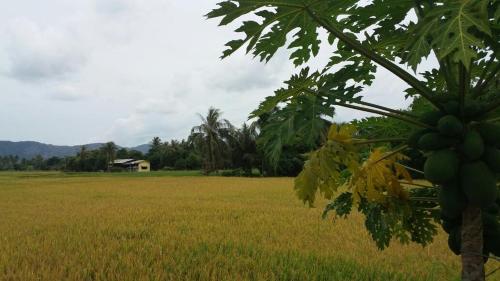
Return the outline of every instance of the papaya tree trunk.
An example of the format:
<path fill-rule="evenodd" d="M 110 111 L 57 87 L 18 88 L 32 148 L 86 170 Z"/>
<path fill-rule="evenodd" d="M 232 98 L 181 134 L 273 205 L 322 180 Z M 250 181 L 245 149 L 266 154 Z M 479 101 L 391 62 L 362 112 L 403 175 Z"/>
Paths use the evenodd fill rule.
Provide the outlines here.
<path fill-rule="evenodd" d="M 470 206 L 463 211 L 463 218 L 461 238 L 461 248 L 462 270 L 462 281 L 485 281 L 484 259 L 482 255 L 483 251 L 483 234 L 482 223 L 481 208 Z"/>

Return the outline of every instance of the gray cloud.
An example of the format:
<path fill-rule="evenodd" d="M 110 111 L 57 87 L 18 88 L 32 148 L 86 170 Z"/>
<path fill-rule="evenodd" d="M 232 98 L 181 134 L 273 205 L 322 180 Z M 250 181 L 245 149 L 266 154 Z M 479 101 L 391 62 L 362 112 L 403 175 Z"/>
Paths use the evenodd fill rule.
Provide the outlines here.
<path fill-rule="evenodd" d="M 236 63 L 230 64 L 223 68 L 219 71 L 210 75 L 209 83 L 208 86 L 230 92 L 243 92 L 251 90 L 277 87 L 283 78 L 283 73 L 289 71 L 287 68 L 287 64 L 288 60 L 284 54 L 281 53 L 274 58 L 272 64 L 265 65 L 256 59 L 251 61 L 240 59 Z"/>
<path fill-rule="evenodd" d="M 49 86 L 50 89 L 47 95 L 50 99 L 57 101 L 71 102 L 80 100 L 84 98 L 83 94 L 79 89 L 74 86 L 70 84 L 59 84 L 57 85 Z"/>
<path fill-rule="evenodd" d="M 6 50 L 9 62 L 9 67 L 7 74 L 12 78 L 22 81 L 34 82 L 46 80 L 61 79 L 68 77 L 79 71 L 86 61 L 86 55 L 76 42 L 74 42 L 71 34 L 54 29 L 42 29 L 34 23 L 26 20 L 14 20 L 10 26 L 8 39 L 9 41 Z"/>
<path fill-rule="evenodd" d="M 36 140 L 57 144 L 75 144 L 112 140 L 122 145 L 135 145 L 148 142 L 154 135 L 166 139 L 187 137 L 192 126 L 199 123 L 197 113 L 204 114 L 210 106 L 219 107 L 224 113 L 223 117 L 238 125 L 247 120 L 248 115 L 267 96 L 271 94 L 296 71 L 289 61 L 287 52 L 280 52 L 267 65 L 240 52 L 221 62 L 219 58 L 226 42 L 235 38 L 234 27 L 219 28 L 216 21 L 207 21 L 203 17 L 219 0 L 192 1 L 172 0 L 53 0 L 49 1 L 17 0 L 0 3 L 0 101 L 5 106 L 0 113 L 0 120 L 9 120 L 8 124 L 0 123 L 0 139 L 21 140 Z M 397 94 L 405 86 L 383 71 L 378 77 L 379 81 L 366 94 L 367 98 L 396 107 L 406 104 Z M 347 120 L 360 116 L 352 112 L 338 110 L 337 120 Z M 323 55 L 311 63 L 313 70 L 326 63 L 329 57 Z"/>
<path fill-rule="evenodd" d="M 129 7 L 129 3 L 127 1 L 119 0 L 101 0 L 95 2 L 96 11 L 103 14 L 108 15 L 110 14 L 113 15 L 126 12 L 127 11 Z"/>

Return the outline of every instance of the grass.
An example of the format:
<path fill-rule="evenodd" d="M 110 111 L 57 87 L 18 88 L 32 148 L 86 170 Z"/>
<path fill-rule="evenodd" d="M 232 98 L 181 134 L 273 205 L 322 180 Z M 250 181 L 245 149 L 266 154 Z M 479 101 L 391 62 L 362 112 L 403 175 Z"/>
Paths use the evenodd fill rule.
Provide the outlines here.
<path fill-rule="evenodd" d="M 441 233 L 430 247 L 424 249 L 417 245 L 403 245 L 393 242 L 389 249 L 380 252 L 366 233 L 361 216 L 355 215 L 349 220 L 320 220 L 321 208 L 309 209 L 296 199 L 292 191 L 293 180 L 286 178 L 259 178 L 179 177 L 166 173 L 155 173 L 147 175 L 114 174 L 0 173 L 0 280 L 272 280 L 458 280 L 459 259 L 448 250 L 445 234 Z"/>

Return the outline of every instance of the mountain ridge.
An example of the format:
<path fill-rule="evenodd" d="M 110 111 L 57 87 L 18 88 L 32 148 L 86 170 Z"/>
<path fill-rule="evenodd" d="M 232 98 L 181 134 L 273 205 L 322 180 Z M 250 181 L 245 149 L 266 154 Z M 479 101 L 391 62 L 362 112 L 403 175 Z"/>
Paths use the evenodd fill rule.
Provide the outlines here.
<path fill-rule="evenodd" d="M 0 156 L 17 156 L 20 158 L 31 159 L 40 154 L 43 158 L 58 157 L 62 157 L 75 156 L 80 150 L 83 145 L 89 150 L 94 150 L 102 147 L 106 143 L 93 143 L 81 145 L 68 146 L 64 145 L 55 145 L 32 141 L 21 141 L 17 142 L 11 141 L 0 141 Z M 125 148 L 129 150 L 137 150 L 143 153 L 148 153 L 150 145 L 148 144 L 143 144 L 133 147 L 126 147 L 116 146 L 119 148 Z"/>

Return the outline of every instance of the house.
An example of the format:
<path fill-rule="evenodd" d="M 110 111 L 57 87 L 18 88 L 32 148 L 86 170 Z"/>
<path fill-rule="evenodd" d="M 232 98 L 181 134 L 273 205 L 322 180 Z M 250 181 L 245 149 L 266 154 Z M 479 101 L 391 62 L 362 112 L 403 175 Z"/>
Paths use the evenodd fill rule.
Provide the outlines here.
<path fill-rule="evenodd" d="M 124 170 L 134 172 L 150 172 L 150 162 L 145 160 L 125 159 L 117 159 L 113 161 L 112 166 L 114 168 L 121 168 Z"/>

